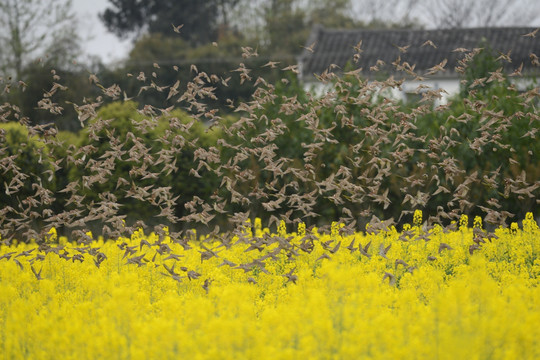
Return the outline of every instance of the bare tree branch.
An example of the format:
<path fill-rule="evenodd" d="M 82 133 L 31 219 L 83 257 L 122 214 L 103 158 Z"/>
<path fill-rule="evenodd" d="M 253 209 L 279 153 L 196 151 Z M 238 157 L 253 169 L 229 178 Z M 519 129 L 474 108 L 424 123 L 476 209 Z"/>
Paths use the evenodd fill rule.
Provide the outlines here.
<path fill-rule="evenodd" d="M 0 46 L 3 50 L 0 54 L 0 71 L 5 75 L 13 75 L 19 80 L 23 69 L 32 59 L 41 56 L 47 56 L 57 59 L 77 50 L 77 37 L 75 29 L 75 18 L 73 13 L 71 0 L 0 0 Z"/>

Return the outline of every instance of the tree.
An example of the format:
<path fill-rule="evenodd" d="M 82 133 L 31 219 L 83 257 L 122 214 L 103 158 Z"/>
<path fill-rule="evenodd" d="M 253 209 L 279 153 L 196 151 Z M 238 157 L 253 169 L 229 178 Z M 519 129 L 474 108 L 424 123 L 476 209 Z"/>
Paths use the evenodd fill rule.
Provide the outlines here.
<path fill-rule="evenodd" d="M 153 1 L 145 0 L 141 1 L 133 0 L 109 0 L 111 6 L 99 15 L 108 30 L 123 38 L 134 32 L 137 38 L 146 32 L 153 33 L 160 33 L 166 36 L 176 35 L 173 31 L 173 26 L 183 26 L 177 30 L 181 37 L 192 45 L 196 46 L 217 40 L 220 24 L 226 24 L 228 20 L 228 12 L 239 0 L 183 0 L 179 1 L 175 0 Z"/>
<path fill-rule="evenodd" d="M 12 86 L 10 93 L 5 95 L 5 98 L 20 109 L 20 114 L 27 119 L 30 125 L 40 125 L 54 123 L 59 130 L 78 131 L 81 125 L 77 118 L 78 114 L 72 104 L 78 104 L 85 99 L 95 98 L 100 95 L 100 89 L 92 85 L 88 79 L 88 71 L 84 65 L 67 69 L 55 66 L 47 62 L 42 63 L 32 62 L 24 67 L 21 77 L 26 85 Z M 57 111 L 51 111 L 42 100 L 44 98 L 54 104 Z"/>
<path fill-rule="evenodd" d="M 258 43 L 262 54 L 270 54 L 272 58 L 295 63 L 295 56 L 301 52 L 313 25 L 317 24 L 333 28 L 353 28 L 363 25 L 354 19 L 350 10 L 351 0 L 338 0 L 334 1 L 326 0 L 303 1 L 299 0 L 259 0 L 255 1 L 241 0 L 230 15 L 230 25 L 233 29 L 237 29 L 244 37 L 250 41 Z"/>
<path fill-rule="evenodd" d="M 463 75 L 464 79 L 461 81 L 460 88 L 460 96 L 463 98 L 467 97 L 471 91 L 485 93 L 495 86 L 501 86 L 500 82 L 488 82 L 480 86 L 476 86 L 477 79 L 489 78 L 491 74 L 495 72 L 503 66 L 496 57 L 496 54 L 487 42 L 483 41 L 477 45 L 479 45 L 471 55 L 473 55 L 468 62 Z M 509 85 L 508 79 L 504 78 L 503 84 L 505 87 Z"/>
<path fill-rule="evenodd" d="M 278 51 L 287 55 L 293 54 L 300 51 L 300 45 L 305 44 L 305 40 L 309 32 L 305 25 L 304 21 L 306 15 L 303 9 L 294 7 L 294 0 L 270 0 L 264 10 L 264 18 L 269 42 L 266 47 L 273 53 Z"/>
<path fill-rule="evenodd" d="M 4 76 L 13 76 L 20 81 L 24 67 L 37 57 L 45 57 L 48 62 L 66 64 L 78 54 L 78 38 L 74 29 L 75 21 L 71 0 L 0 0 L 0 49 L 0 70 Z"/>
<path fill-rule="evenodd" d="M 540 8 L 540 4 L 534 0 L 523 0 L 518 2 L 513 0 L 477 0 L 473 1 L 467 0 L 423 0 L 418 9 L 423 15 L 431 20 L 433 26 L 437 28 L 457 28 L 470 27 L 511 26 L 528 24 L 537 19 Z"/>
<path fill-rule="evenodd" d="M 314 25 L 318 24 L 330 28 L 354 28 L 361 27 L 363 24 L 352 15 L 351 8 L 351 0 L 338 0 L 334 1 L 324 0 L 316 0 L 306 4 L 306 11 L 308 15 L 308 24 L 310 28 Z"/>
<path fill-rule="evenodd" d="M 230 23 L 233 28 L 237 29 L 248 39 L 259 43 L 262 55 L 266 52 L 274 57 L 280 56 L 280 60 L 288 56 L 290 61 L 296 62 L 295 56 L 301 52 L 314 25 L 321 25 L 328 28 L 373 28 L 418 27 L 417 22 L 412 16 L 412 11 L 419 0 L 391 0 L 383 2 L 371 0 L 356 1 L 346 0 L 256 0 L 240 0 L 230 19 Z"/>

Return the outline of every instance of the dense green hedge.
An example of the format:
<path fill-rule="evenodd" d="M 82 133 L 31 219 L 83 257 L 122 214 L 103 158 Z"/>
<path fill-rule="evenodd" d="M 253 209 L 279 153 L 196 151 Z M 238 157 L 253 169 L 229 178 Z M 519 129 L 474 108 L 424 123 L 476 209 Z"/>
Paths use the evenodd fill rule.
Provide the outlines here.
<path fill-rule="evenodd" d="M 230 140 L 249 148 L 257 147 L 252 141 L 269 131 L 280 134 L 274 140 L 276 157 L 291 158 L 290 165 L 302 168 L 305 149 L 303 144 L 316 142 L 313 131 L 308 129 L 307 118 L 316 117 L 319 129 L 332 129 L 311 162 L 317 182 L 336 175 L 342 169 L 350 169 L 350 177 L 361 191 L 366 191 L 365 201 L 347 201 L 356 195 L 347 189 L 339 193 L 343 202 L 332 200 L 337 191 L 322 191 L 289 175 L 283 176 L 275 187 L 279 189 L 290 181 L 299 181 L 299 186 L 293 192 L 306 193 L 317 189 L 316 203 L 312 209 L 326 220 L 343 217 L 343 208 L 347 206 L 357 217 L 369 211 L 379 217 L 411 221 L 412 211 L 418 208 L 431 215 L 458 208 L 460 213 L 485 217 L 486 213 L 480 206 L 490 207 L 487 202 L 498 203 L 502 209 L 523 218 L 526 212 L 537 210 L 536 197 L 524 194 L 517 196 L 509 193 L 512 182 L 519 183 L 521 177 L 530 185 L 540 178 L 540 144 L 534 136 L 525 134 L 538 124 L 536 109 L 539 103 L 538 95 L 533 88 L 530 92 L 519 90 L 504 76 L 501 81 L 491 81 L 480 87 L 470 88 L 473 77 L 485 75 L 487 80 L 497 68 L 486 66 L 480 71 L 470 71 L 465 74 L 464 91 L 450 99 L 449 104 L 437 108 L 432 100 L 425 103 L 387 103 L 384 98 L 373 94 L 363 102 L 357 100 L 366 94 L 367 81 L 353 76 L 345 76 L 334 80 L 328 100 L 314 99 L 292 78 L 269 87 L 267 101 L 257 101 L 260 106 L 251 116 L 257 126 L 241 130 L 247 141 L 235 136 Z M 255 187 L 264 188 L 266 183 L 275 176 L 265 169 L 265 162 L 253 156 L 240 164 L 258 174 L 255 180 L 247 181 L 238 190 L 247 191 Z M 398 135 L 395 129 L 404 127 L 403 122 L 407 122 L 407 134 L 414 136 L 399 140 L 407 149 L 414 149 L 403 161 L 396 158 L 393 144 Z M 369 196 L 369 188 L 388 189 L 389 206 L 374 202 L 375 196 Z M 448 174 L 443 165 L 443 159 L 451 159 L 464 174 Z M 461 188 L 463 192 L 459 199 L 451 200 L 459 186 L 471 175 L 470 184 Z M 260 204 L 263 200 L 253 202 L 250 208 L 268 218 Z M 377 168 L 392 167 L 388 175 L 377 178 Z M 277 212 L 283 214 L 293 209 L 283 204 Z M 442 185 L 446 190 L 431 196 Z M 430 157 L 429 151 L 439 154 L 439 158 Z M 282 124 L 284 130 L 282 134 L 278 131 Z M 377 117 L 381 122 L 377 123 L 372 118 Z"/>
<path fill-rule="evenodd" d="M 18 220 L 30 217 L 37 226 L 43 225 L 43 215 L 47 216 L 47 212 L 51 206 L 53 193 L 57 189 L 56 178 L 50 155 L 50 148 L 43 143 L 36 135 L 30 135 L 26 126 L 13 122 L 0 124 L 0 143 L 3 151 L 0 160 L 0 189 L 0 202 L 5 212 L 0 213 L 0 219 L 10 218 Z M 14 223 L 12 231 L 19 225 Z M 40 191 L 40 187 L 45 188 L 44 192 Z"/>
<path fill-rule="evenodd" d="M 415 208 L 434 215 L 452 211 L 485 217 L 487 208 L 498 208 L 523 218 L 526 212 L 537 210 L 538 187 L 529 194 L 513 192 L 526 184 L 534 184 L 540 177 L 540 144 L 531 130 L 538 127 L 537 109 L 540 98 L 536 90 L 518 91 L 505 76 L 473 87 L 474 77 L 483 76 L 487 79 L 497 72 L 497 62 L 484 61 L 483 72 L 466 72 L 463 90 L 446 105 L 438 106 L 431 101 L 405 104 L 383 98 L 371 82 L 352 74 L 333 78 L 328 84 L 329 93 L 317 96 L 305 91 L 293 75 L 271 84 L 260 80 L 252 100 L 232 106 L 232 114 L 221 118 L 218 112 L 211 125 L 179 109 L 167 111 L 130 101 L 119 101 L 101 106 L 78 133 L 60 132 L 54 141 L 44 142 L 28 134 L 28 128 L 17 123 L 2 124 L 2 164 L 8 166 L 10 155 L 15 157 L 15 168 L 3 170 L 0 201 L 13 209 L 2 213 L 3 217 L 33 216 L 37 223 L 47 222 L 50 214 L 71 213 L 77 218 L 88 217 L 85 224 L 60 226 L 59 230 L 101 230 L 104 224 L 114 229 L 123 219 L 128 226 L 167 224 L 179 228 L 210 223 L 227 227 L 231 216 L 249 210 L 251 216 L 261 216 L 265 223 L 273 218 L 304 219 L 309 225 L 323 218 L 326 223 L 344 216 L 365 223 L 372 216 L 409 222 Z M 27 205 L 38 189 L 34 184 L 41 184 L 53 200 Z M 15 184 L 13 176 L 21 178 L 21 188 L 15 195 L 9 190 Z M 305 216 L 298 203 L 308 204 L 311 215 Z"/>
<path fill-rule="evenodd" d="M 179 218 L 185 214 L 184 204 L 195 195 L 206 199 L 217 188 L 216 180 L 206 174 L 205 168 L 199 171 L 201 178 L 196 177 L 189 172 L 197 166 L 194 160 L 194 153 L 198 146 L 208 147 L 215 146 L 219 135 L 217 128 L 207 132 L 205 125 L 189 116 L 181 110 L 175 110 L 167 115 L 144 115 L 136 103 L 130 101 L 112 103 L 101 108 L 94 119 L 80 132 L 79 149 L 87 149 L 76 153 L 75 160 L 81 160 L 81 166 L 72 166 L 69 175 L 70 181 L 89 180 L 91 184 L 83 184 L 84 201 L 90 208 L 92 203 L 96 204 L 104 201 L 104 194 L 111 194 L 121 206 L 118 210 L 118 215 L 124 216 L 128 223 L 143 219 L 149 225 L 166 220 L 156 218 L 160 211 L 158 206 L 149 203 L 148 197 L 141 199 L 125 195 L 137 189 L 152 186 L 152 189 L 161 188 L 168 199 L 178 198 L 174 210 L 174 215 Z M 105 169 L 100 166 L 94 169 L 91 163 L 92 159 L 109 159 L 109 168 Z M 154 173 L 155 177 L 144 178 L 143 171 Z M 103 181 L 99 175 L 101 171 L 104 175 Z M 182 128 L 189 124 L 189 128 Z"/>

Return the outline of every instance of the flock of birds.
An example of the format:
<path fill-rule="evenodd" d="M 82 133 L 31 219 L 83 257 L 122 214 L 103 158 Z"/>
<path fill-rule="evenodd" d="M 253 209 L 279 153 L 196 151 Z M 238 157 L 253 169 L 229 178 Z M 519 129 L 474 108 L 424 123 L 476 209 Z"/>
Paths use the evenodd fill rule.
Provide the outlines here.
<path fill-rule="evenodd" d="M 374 207 L 388 208 L 392 203 L 385 180 L 398 175 L 406 185 L 402 189 L 402 217 L 441 194 L 451 194 L 447 208 L 439 207 L 424 226 L 427 233 L 432 224 L 459 219 L 460 214 L 476 207 L 485 212 L 485 222 L 500 225 L 513 215 L 501 208 L 498 199 L 490 199 L 487 204 L 475 204 L 470 201 L 472 185 L 488 186 L 520 199 L 533 199 L 539 204 L 540 179 L 528 180 L 525 172 L 513 178 L 502 178 L 500 167 L 490 173 L 466 172 L 459 160 L 448 155 L 448 149 L 468 140 L 471 151 L 480 153 L 486 144 L 509 147 L 499 142 L 501 136 L 510 128 L 515 117 L 529 117 L 529 128 L 523 130 L 522 137 L 537 138 L 540 118 L 536 111 L 510 115 L 488 110 L 488 102 L 465 100 L 467 108 L 482 115 L 478 136 L 469 140 L 455 128 L 441 127 L 439 137 L 417 134 L 414 118 L 442 110 L 449 105 L 433 106 L 433 100 L 441 98 L 441 90 L 426 89 L 421 85 L 422 100 L 418 107 L 406 114 L 392 98 L 373 103 L 373 95 L 387 88 L 399 88 L 404 81 L 391 77 L 383 81 L 365 81 L 359 71 L 349 71 L 342 78 L 333 71 L 337 66 L 333 65 L 317 76 L 321 82 L 333 84 L 331 90 L 319 97 L 311 95 L 305 103 L 294 97 L 277 98 L 274 86 L 261 78 L 253 79 L 250 68 L 242 63 L 230 73 L 254 89 L 251 99 L 244 102 L 229 100 L 230 107 L 239 118 L 231 124 L 224 120 L 216 110 L 209 108 L 208 102 L 216 99 L 216 87 L 227 85 L 231 78 L 199 71 L 195 65 L 190 68 L 193 78 L 181 92 L 179 81 L 170 86 L 157 86 L 157 74 L 136 76 L 144 91 L 151 89 L 167 94 L 167 100 L 173 100 L 189 112 L 193 119 L 189 124 L 170 116 L 169 125 L 163 136 L 154 140 L 157 150 L 132 132 L 120 139 L 111 126 L 112 119 L 100 119 L 96 113 L 105 99 L 129 99 L 117 84 L 106 88 L 94 74 L 88 79 L 102 90 L 102 96 L 75 106 L 82 126 L 87 128 L 90 144 L 81 147 L 67 146 L 60 141 L 54 124 L 34 125 L 12 104 L 0 104 L 0 123 L 15 119 L 27 126 L 30 136 L 35 136 L 47 146 L 34 149 L 39 153 L 53 147 L 64 148 L 66 156 L 54 158 L 54 154 L 41 154 L 43 159 L 52 156 L 52 168 L 41 174 L 26 173 L 16 164 L 20 153 L 10 154 L 5 144 L 5 131 L 0 129 L 0 186 L 5 194 L 16 201 L 17 205 L 0 204 L 0 232 L 2 244 L 9 245 L 16 236 L 20 240 L 37 239 L 37 250 L 4 254 L 0 259 L 12 259 L 22 266 L 17 258 L 34 256 L 30 264 L 37 279 L 41 277 L 32 264 L 51 251 L 72 261 L 82 261 L 86 253 L 92 255 L 97 268 L 106 259 L 105 255 L 91 246 L 87 223 L 101 223 L 104 237 L 113 239 L 147 226 L 148 219 L 127 220 L 122 202 L 131 197 L 158 209 L 157 224 L 153 229 L 163 240 L 165 225 L 183 224 L 180 230 L 171 232 L 170 237 L 186 248 L 190 247 L 190 228 L 206 228 L 210 238 L 221 240 L 223 246 L 231 246 L 231 233 L 251 244 L 250 248 L 260 249 L 279 241 L 279 248 L 248 264 L 236 264 L 223 260 L 222 265 L 248 270 L 256 266 L 264 270 L 264 262 L 284 250 L 293 257 L 299 251 L 310 251 L 314 241 L 308 228 L 302 245 L 294 246 L 281 237 L 244 238 L 243 229 L 248 219 L 265 213 L 269 226 L 277 225 L 281 219 L 289 223 L 319 219 L 316 200 L 322 197 L 341 209 L 342 234 L 350 234 L 357 230 L 359 216 L 370 218 L 369 232 L 383 231 L 397 222 L 393 220 L 380 220 L 371 212 Z M 177 159 L 186 147 L 195 148 L 193 161 L 198 165 L 188 172 L 193 179 L 214 176 L 221 181 L 208 202 L 196 196 L 187 200 L 172 192 L 170 186 L 141 185 L 178 171 Z M 289 129 L 290 124 L 279 117 L 269 117 L 264 113 L 265 105 L 281 101 L 280 117 L 294 116 L 310 140 L 302 143 L 303 153 L 299 158 L 287 158 L 276 144 L 276 139 L 299 136 Z M 341 166 L 328 170 L 319 158 L 323 149 L 343 144 L 343 140 L 335 135 L 339 128 L 362 141 L 347 144 L 348 156 Z M 205 147 L 187 137 L 195 121 L 203 121 L 222 130 L 216 146 Z M 132 122 L 142 135 L 156 127 L 159 116 L 169 115 L 175 106 L 160 108 L 147 105 L 138 110 L 145 120 Z M 127 178 L 117 178 L 114 190 L 98 194 L 100 201 L 87 201 L 84 194 L 111 180 L 119 162 L 134 163 Z M 44 184 L 56 177 L 60 169 L 71 167 L 86 169 L 86 175 L 53 192 Z M 392 66 L 405 76 L 420 80 L 447 69 L 445 60 L 421 74 L 398 57 Z M 68 236 L 82 246 L 70 253 L 62 246 L 46 242 L 51 227 L 68 230 Z M 54 74 L 54 85 L 37 105 L 41 109 L 59 114 L 63 108 L 52 100 L 55 93 L 64 88 L 58 75 Z M 184 277 L 191 279 L 200 276 L 196 271 L 164 266 L 166 275 L 178 280 Z M 121 245 L 128 263 L 140 265 L 149 260 L 125 243 Z M 141 242 L 139 250 L 146 246 L 171 259 L 177 258 L 161 240 L 152 244 Z M 523 103 L 533 110 L 540 97 L 539 88 L 534 88 L 522 94 Z M 491 82 L 504 81 L 502 70 L 497 70 L 489 78 L 477 79 L 470 90 Z M 457 71 L 462 73 L 479 49 L 455 49 L 465 54 Z M 319 119 L 320 110 L 329 107 L 334 108 L 335 120 L 327 125 Z M 369 125 L 359 126 L 347 106 L 359 109 Z M 407 164 L 417 154 L 430 161 L 414 165 L 418 172 L 408 171 Z M 60 193 L 67 198 L 61 211 L 55 213 L 51 207 Z M 244 59 L 258 56 L 256 49 L 245 47 L 242 54 Z M 350 243 L 349 248 L 368 256 L 369 244 L 356 247 Z M 219 226 L 219 217 L 225 217 L 233 230 L 229 232 Z M 218 255 L 214 250 L 206 249 L 201 254 L 201 261 Z M 109 150 L 97 157 L 98 146 L 106 141 L 110 144 Z M 452 120 L 465 123 L 472 120 L 470 114 L 465 113 Z M 298 65 L 280 68 L 285 73 L 298 73 Z M 339 248 L 340 244 L 326 244 L 329 256 Z M 181 202 L 186 214 L 178 218 L 175 210 Z M 280 69 L 279 62 L 271 61 L 263 66 Z M 289 281 L 296 282 L 293 272 L 284 275 Z M 22 196 L 30 181 L 31 195 Z M 436 191 L 427 192 L 428 184 L 436 184 Z M 355 47 L 356 56 L 361 56 L 361 43 Z M 381 248 L 379 254 L 383 257 L 389 249 Z M 428 40 L 423 46 L 437 46 Z M 500 163 L 516 161 L 502 158 Z M 408 47 L 400 47 L 399 52 L 406 52 Z M 369 70 L 378 71 L 378 63 Z M 350 91 L 352 81 L 358 87 Z M 523 36 L 534 38 L 535 32 Z M 321 179 L 321 173 L 330 174 Z M 329 230 L 325 225 L 319 231 Z"/>

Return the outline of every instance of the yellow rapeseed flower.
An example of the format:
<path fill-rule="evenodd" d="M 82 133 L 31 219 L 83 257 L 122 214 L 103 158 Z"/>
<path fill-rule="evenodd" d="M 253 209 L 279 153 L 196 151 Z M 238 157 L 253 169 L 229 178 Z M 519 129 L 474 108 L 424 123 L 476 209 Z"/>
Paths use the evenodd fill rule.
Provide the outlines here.
<path fill-rule="evenodd" d="M 540 359 L 539 337 L 540 308 L 536 305 L 540 296 L 540 231 L 531 213 L 523 222 L 523 231 L 516 223 L 487 234 L 475 220 L 475 229 L 468 228 L 466 218 L 462 217 L 459 231 L 446 232 L 439 226 L 402 238 L 395 228 L 380 232 L 340 234 L 341 224 L 334 224 L 329 235 L 314 228 L 307 238 L 304 223 L 299 223 L 297 233 L 287 233 L 284 222 L 280 223 L 276 234 L 261 228 L 256 218 L 254 224 L 255 234 L 264 233 L 264 245 L 259 237 L 235 238 L 228 247 L 213 239 L 196 239 L 196 233 L 184 241 L 137 230 L 131 236 L 114 241 L 95 240 L 84 251 L 79 245 L 67 242 L 61 248 L 49 243 L 49 251 L 38 251 L 35 244 L 0 245 L 0 353 L 5 359 L 45 358 L 88 359 L 104 358 L 275 359 L 307 358 L 388 359 L 434 358 L 449 359 Z M 420 223 L 418 217 L 412 221 L 417 228 Z"/>

